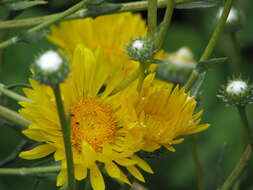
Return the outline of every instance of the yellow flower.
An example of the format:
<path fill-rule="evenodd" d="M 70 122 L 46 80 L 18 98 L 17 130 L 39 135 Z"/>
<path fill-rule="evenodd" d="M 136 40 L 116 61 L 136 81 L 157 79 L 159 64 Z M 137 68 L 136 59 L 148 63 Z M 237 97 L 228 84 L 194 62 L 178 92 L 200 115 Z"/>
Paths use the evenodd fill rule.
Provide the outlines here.
<path fill-rule="evenodd" d="M 138 65 L 138 62 L 129 60 L 125 52 L 125 48 L 128 43 L 130 43 L 131 39 L 146 36 L 147 32 L 146 24 L 141 18 L 140 14 L 124 13 L 117 14 L 102 16 L 100 16 L 94 19 L 90 18 L 80 19 L 68 21 L 61 22 L 58 28 L 57 26 L 51 26 L 51 34 L 47 36 L 48 39 L 60 47 L 67 52 L 70 58 L 77 44 L 82 44 L 90 49 L 95 50 L 99 45 L 103 48 L 106 54 L 113 53 L 118 55 L 120 61 L 125 63 L 126 71 L 124 72 L 128 73 L 136 69 Z M 168 55 L 163 51 L 159 51 L 156 56 L 157 59 L 163 59 Z M 113 65 L 117 64 L 118 62 L 113 63 Z"/>
<path fill-rule="evenodd" d="M 175 150 L 171 145 L 180 143 L 184 140 L 181 136 L 197 133 L 208 128 L 210 124 L 200 124 L 200 118 L 202 111 L 194 114 L 197 102 L 189 93 L 186 93 L 184 88 L 174 87 L 172 83 L 166 83 L 154 79 L 154 74 L 150 74 L 145 79 L 142 89 L 137 99 L 134 94 L 133 96 L 134 104 L 128 104 L 134 106 L 132 107 L 128 106 L 128 110 L 125 114 L 129 116 L 129 120 L 135 128 L 137 126 L 143 130 L 143 145 L 142 149 L 145 151 L 152 152 L 163 146 L 169 150 L 174 152 Z M 132 93 L 133 94 L 135 88 L 133 88 Z"/>
<path fill-rule="evenodd" d="M 92 187 L 96 190 L 101 190 L 105 189 L 104 179 L 96 163 L 103 163 L 106 171 L 110 176 L 128 184 L 129 182 L 127 178 L 121 170 L 119 166 L 125 167 L 133 176 L 144 182 L 144 178 L 136 166 L 152 174 L 152 170 L 147 163 L 136 155 L 134 153 L 140 149 L 142 139 L 139 131 L 128 127 L 128 117 L 123 115 L 122 98 L 127 96 L 127 90 L 121 92 L 113 96 L 109 96 L 112 91 L 123 78 L 122 70 L 119 63 L 118 68 L 111 68 L 110 63 L 118 60 L 116 55 L 105 56 L 100 48 L 96 49 L 94 54 L 91 50 L 78 46 L 74 52 L 71 67 L 71 72 L 66 80 L 61 86 L 62 94 L 64 103 L 65 111 L 71 118 L 71 135 L 75 174 L 75 179 L 80 180 L 86 178 L 89 169 L 89 173 Z M 34 140 L 43 143 L 30 150 L 22 152 L 19 156 L 25 159 L 34 159 L 41 158 L 53 153 L 56 161 L 61 161 L 62 167 L 57 179 L 57 185 L 60 186 L 67 182 L 66 160 L 62 134 L 60 124 L 58 118 L 55 100 L 52 91 L 50 87 L 41 85 L 31 79 L 32 89 L 24 89 L 25 95 L 33 101 L 31 102 L 20 102 L 23 107 L 20 111 L 21 115 L 32 122 L 29 128 L 23 131 L 26 136 Z"/>

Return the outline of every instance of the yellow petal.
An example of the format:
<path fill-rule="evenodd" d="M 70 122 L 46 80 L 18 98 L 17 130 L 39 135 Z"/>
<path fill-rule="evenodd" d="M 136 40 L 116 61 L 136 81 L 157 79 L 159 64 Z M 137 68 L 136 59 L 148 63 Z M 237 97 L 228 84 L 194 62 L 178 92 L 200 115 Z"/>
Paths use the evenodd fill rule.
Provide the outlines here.
<path fill-rule="evenodd" d="M 74 169 L 75 174 L 75 178 L 78 180 L 82 180 L 82 179 L 86 178 L 87 174 L 87 168 L 84 167 L 80 165 L 75 165 L 75 171 Z"/>
<path fill-rule="evenodd" d="M 119 165 L 126 166 L 131 166 L 137 163 L 136 161 L 129 159 L 125 158 L 121 158 L 116 160 L 115 160 Z"/>
<path fill-rule="evenodd" d="M 61 169 L 61 170 L 57 177 L 57 181 L 56 185 L 59 186 L 60 186 L 64 185 L 67 181 L 67 173 L 66 169 Z"/>
<path fill-rule="evenodd" d="M 146 161 L 135 155 L 134 157 L 133 155 L 133 159 L 137 161 L 137 165 L 142 169 L 147 172 L 153 174 L 154 173 L 152 169 L 148 164 Z"/>
<path fill-rule="evenodd" d="M 176 152 L 176 150 L 173 146 L 169 145 L 164 145 L 164 147 L 168 150 L 172 152 Z"/>
<path fill-rule="evenodd" d="M 92 187 L 95 190 L 103 190 L 105 189 L 105 185 L 103 177 L 99 169 L 95 164 L 91 169 L 90 167 L 90 179 Z"/>
<path fill-rule="evenodd" d="M 36 141 L 40 142 L 47 141 L 47 140 L 42 134 L 40 131 L 42 130 L 38 129 L 32 129 L 30 127 L 31 127 L 33 126 L 30 126 L 29 129 L 24 130 L 21 132 L 29 138 Z"/>
<path fill-rule="evenodd" d="M 145 180 L 143 176 L 138 169 L 134 166 L 131 166 L 127 167 L 127 169 L 134 177 L 143 182 L 145 182 Z"/>
<path fill-rule="evenodd" d="M 109 162 L 105 164 L 105 168 L 108 174 L 112 177 L 117 179 L 130 185 L 130 183 L 128 179 L 125 175 L 119 168 L 117 165 L 112 162 Z"/>
<path fill-rule="evenodd" d="M 56 150 L 52 145 L 46 144 L 42 144 L 44 145 L 40 145 L 36 147 L 31 150 L 27 151 L 24 151 L 19 154 L 20 157 L 26 159 L 36 159 L 44 157 L 52 153 Z"/>

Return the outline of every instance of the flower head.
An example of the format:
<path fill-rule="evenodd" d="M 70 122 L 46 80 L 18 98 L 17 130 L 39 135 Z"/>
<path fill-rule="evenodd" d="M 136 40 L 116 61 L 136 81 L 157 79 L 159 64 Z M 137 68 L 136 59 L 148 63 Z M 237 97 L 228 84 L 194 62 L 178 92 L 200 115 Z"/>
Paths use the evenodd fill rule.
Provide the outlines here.
<path fill-rule="evenodd" d="M 126 45 L 130 43 L 132 39 L 140 38 L 144 38 L 147 33 L 147 29 L 146 24 L 139 14 L 124 13 L 110 15 L 100 16 L 94 19 L 93 18 L 89 18 L 67 21 L 61 22 L 59 27 L 55 26 L 51 27 L 51 34 L 47 36 L 48 39 L 60 47 L 71 57 L 76 46 L 76 44 L 81 44 L 93 50 L 94 50 L 99 46 L 104 49 L 105 54 L 110 54 L 110 52 L 117 54 L 119 58 L 124 65 L 126 74 L 133 71 L 137 68 L 139 63 L 133 60 L 129 60 L 128 56 L 125 53 L 125 49 Z M 163 51 L 158 51 L 156 57 L 156 58 L 163 59 L 168 55 Z M 135 47 L 141 47 L 140 41 L 135 42 Z M 116 62 L 111 66 L 117 66 L 117 62 Z"/>
<path fill-rule="evenodd" d="M 144 82 L 142 90 L 138 96 L 139 97 L 134 99 L 133 108 L 135 111 L 126 115 L 130 116 L 129 121 L 131 121 L 133 125 L 139 127 L 143 132 L 143 145 L 142 150 L 152 152 L 158 149 L 162 146 L 166 148 L 171 151 L 176 151 L 172 146 L 173 144 L 177 144 L 183 141 L 182 136 L 197 133 L 206 129 L 209 127 L 209 124 L 200 124 L 200 118 L 202 111 L 195 113 L 196 104 L 196 100 L 187 93 L 186 93 L 184 88 L 180 89 L 177 85 L 174 89 L 173 84 L 157 82 L 159 81 L 154 80 L 154 74 L 149 74 L 146 78 Z"/>
<path fill-rule="evenodd" d="M 80 180 L 86 178 L 88 170 L 90 176 L 92 188 L 96 190 L 103 190 L 105 186 L 102 174 L 97 164 L 100 163 L 104 164 L 106 172 L 112 177 L 129 184 L 128 179 L 119 166 L 125 167 L 130 173 L 138 179 L 144 181 L 144 178 L 136 166 L 138 166 L 148 172 L 152 173 L 151 169 L 145 161 L 134 154 L 142 147 L 140 131 L 134 128 L 130 128 L 127 119 L 128 117 L 123 113 L 122 98 L 128 95 L 128 91 L 123 91 L 111 96 L 109 96 L 112 91 L 123 78 L 123 71 L 120 66 L 116 69 L 110 66 L 110 61 L 116 61 L 117 57 L 115 54 L 105 56 L 101 48 L 98 48 L 94 53 L 90 50 L 78 45 L 74 53 L 71 66 L 71 71 L 67 79 L 60 86 L 64 103 L 65 112 L 70 116 L 71 136 L 73 157 L 75 172 L 75 179 Z M 64 185 L 67 181 L 66 160 L 63 139 L 55 101 L 51 87 L 41 85 L 31 78 L 32 89 L 24 89 L 25 95 L 33 101 L 31 102 L 21 102 L 22 108 L 19 113 L 32 122 L 28 129 L 22 131 L 25 135 L 34 140 L 43 143 L 31 150 L 25 151 L 20 154 L 21 157 L 27 159 L 34 159 L 41 158 L 53 153 L 56 161 L 61 161 L 62 168 L 57 179 L 57 185 Z"/>

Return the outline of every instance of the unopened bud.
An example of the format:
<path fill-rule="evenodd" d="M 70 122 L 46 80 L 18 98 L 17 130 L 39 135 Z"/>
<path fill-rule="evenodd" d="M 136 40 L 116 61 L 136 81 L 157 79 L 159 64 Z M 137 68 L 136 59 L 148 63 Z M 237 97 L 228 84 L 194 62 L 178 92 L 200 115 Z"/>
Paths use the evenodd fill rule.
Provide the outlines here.
<path fill-rule="evenodd" d="M 153 43 L 150 39 L 146 38 L 138 38 L 133 40 L 126 46 L 127 54 L 130 58 L 131 59 L 136 61 L 143 62 L 147 61 L 154 55 L 155 51 Z"/>
<path fill-rule="evenodd" d="M 228 85 L 223 86 L 218 96 L 220 98 L 226 103 L 230 105 L 241 106 L 246 106 L 247 104 L 251 104 L 253 101 L 253 93 L 252 88 L 248 83 L 248 82 L 241 79 L 232 79 L 226 84 Z"/>
<path fill-rule="evenodd" d="M 66 78 L 69 71 L 68 63 L 67 63 L 66 59 L 61 56 L 58 52 L 51 50 L 49 50 L 40 55 L 36 58 L 35 62 L 32 66 L 33 72 L 34 70 L 34 78 L 40 82 L 40 83 L 48 85 L 53 85 L 53 86 L 64 81 L 65 77 Z"/>

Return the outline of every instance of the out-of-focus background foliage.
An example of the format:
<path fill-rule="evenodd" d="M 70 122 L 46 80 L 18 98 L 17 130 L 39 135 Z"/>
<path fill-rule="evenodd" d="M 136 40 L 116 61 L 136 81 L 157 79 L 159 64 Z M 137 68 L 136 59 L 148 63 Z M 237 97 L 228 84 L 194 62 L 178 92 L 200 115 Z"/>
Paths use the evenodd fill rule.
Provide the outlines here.
<path fill-rule="evenodd" d="M 241 50 L 241 61 L 238 61 L 238 53 L 234 47 L 229 33 L 225 32 L 222 36 L 212 57 L 219 57 L 226 56 L 230 59 L 224 64 L 208 71 L 207 76 L 203 85 L 200 103 L 200 108 L 205 110 L 203 117 L 203 122 L 211 123 L 211 127 L 206 131 L 196 135 L 199 154 L 203 165 L 207 189 L 212 190 L 222 183 L 234 166 L 242 152 L 240 124 L 240 119 L 235 108 L 229 107 L 225 107 L 223 103 L 216 98 L 217 92 L 221 84 L 224 84 L 229 76 L 240 73 L 243 78 L 248 78 L 253 81 L 252 73 L 253 69 L 253 0 L 241 0 L 236 3 L 241 9 L 244 15 L 242 28 L 236 34 Z M 194 53 L 196 61 L 203 51 L 214 28 L 216 20 L 216 14 L 219 7 L 203 9 L 177 9 L 174 14 L 172 24 L 169 30 L 165 44 L 164 49 L 170 52 L 176 51 L 183 46 L 188 46 Z M 151 190 L 192 190 L 197 189 L 193 164 L 188 141 L 176 146 L 176 153 L 168 152 L 158 158 L 147 160 L 151 164 L 155 172 L 154 175 L 145 174 L 146 180 L 145 186 Z M 19 83 L 26 83 L 29 76 L 29 67 L 38 53 L 49 48 L 54 47 L 45 39 L 40 40 L 29 44 L 21 43 L 7 48 L 0 52 L 0 83 L 7 85 Z M 31 190 L 40 181 L 37 190 L 52 190 L 56 189 L 54 179 L 55 175 L 48 178 L 42 176 L 34 177 L 10 176 L 0 176 L 0 190 Z M 64 10 L 70 6 L 77 2 L 77 0 L 49 0 L 47 5 L 39 6 L 25 11 L 15 19 L 26 18 L 51 14 Z M 6 158 L 15 148 L 21 142 L 22 137 L 9 127 L 0 122 L 0 161 Z M 253 183 L 252 179 L 253 169 L 253 164 L 247 169 L 247 174 L 242 177 L 240 189 L 245 190 L 253 190 Z M 38 161 L 27 161 L 19 160 L 7 167 L 35 166 L 39 164 Z M 17 110 L 19 107 L 16 102 L 8 98 L 0 97 L 1 104 Z M 1 41 L 18 33 L 27 28 L 7 31 L 0 31 Z M 251 125 L 253 123 L 253 107 L 248 105 L 247 110 Z M 112 180 L 106 180 L 107 185 L 107 189 L 119 189 Z M 0 6 L 0 20 L 6 13 L 6 9 Z M 161 19 L 164 12 L 164 9 L 159 9 L 159 19 Z M 147 12 L 141 12 L 145 20 Z M 22 92 L 20 88 L 16 88 L 16 92 Z M 85 28 L 82 34 L 85 35 Z"/>

